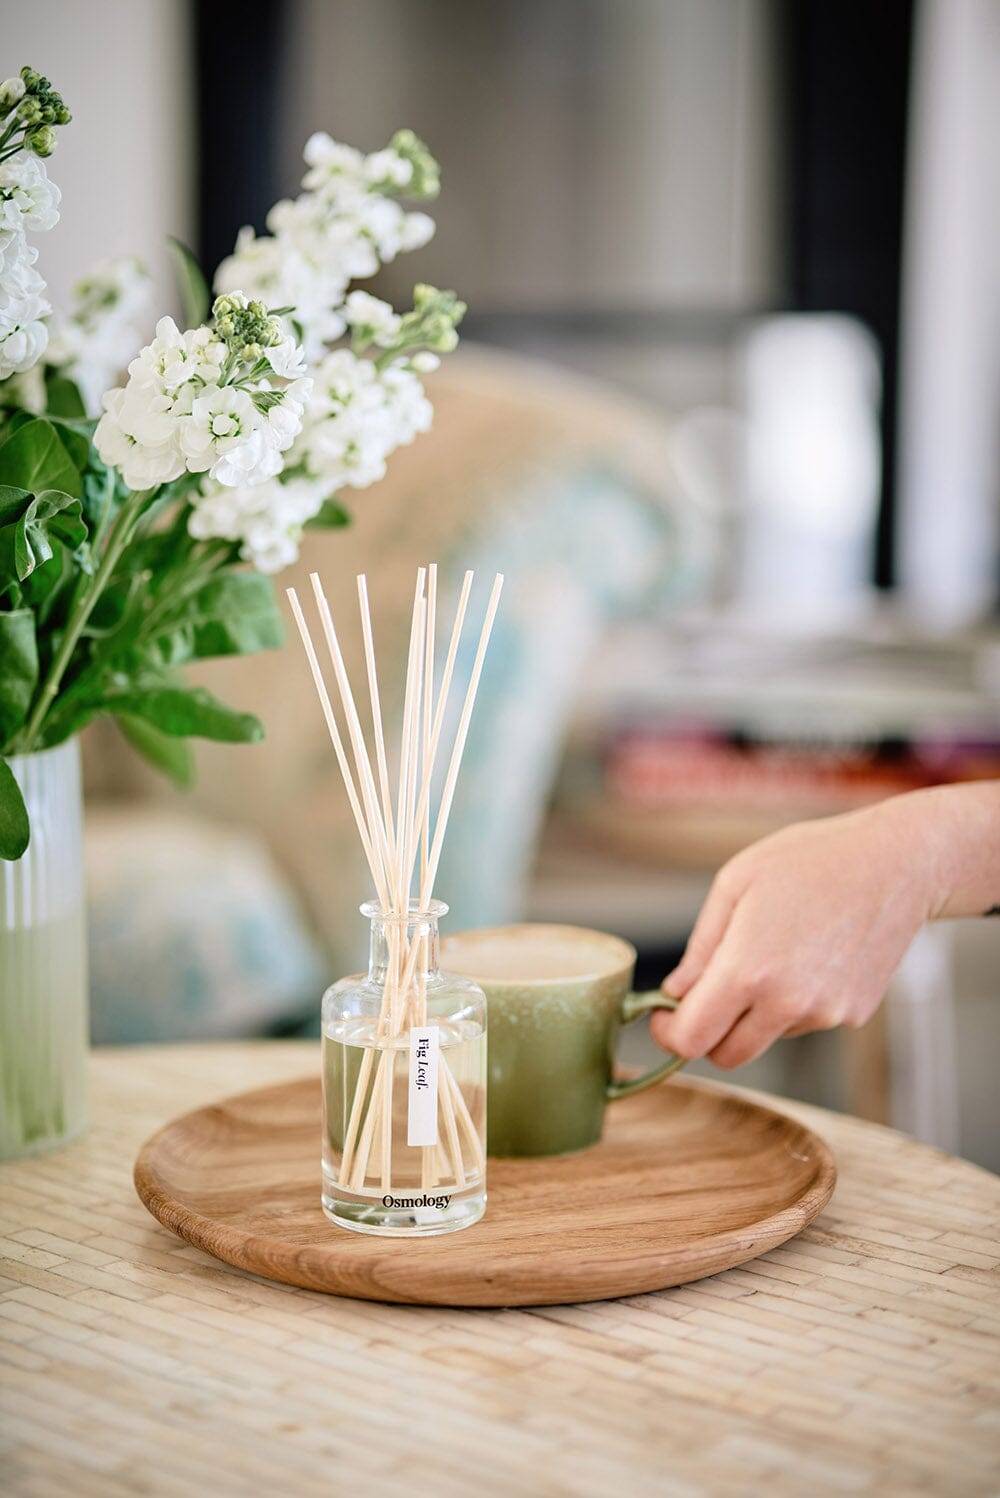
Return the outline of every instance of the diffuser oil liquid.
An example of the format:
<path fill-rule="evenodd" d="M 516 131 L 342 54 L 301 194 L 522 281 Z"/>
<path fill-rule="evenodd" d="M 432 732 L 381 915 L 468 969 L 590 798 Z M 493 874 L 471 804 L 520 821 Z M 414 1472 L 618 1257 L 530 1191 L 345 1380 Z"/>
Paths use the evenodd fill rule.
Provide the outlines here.
<path fill-rule="evenodd" d="M 322 1207 L 328 1216 L 343 1227 L 366 1233 L 401 1236 L 441 1234 L 472 1225 L 485 1211 L 486 1029 L 479 1014 L 430 1020 L 429 1027 L 385 1037 L 379 1020 L 371 1016 L 325 1016 L 323 1030 L 324 1137 Z"/>

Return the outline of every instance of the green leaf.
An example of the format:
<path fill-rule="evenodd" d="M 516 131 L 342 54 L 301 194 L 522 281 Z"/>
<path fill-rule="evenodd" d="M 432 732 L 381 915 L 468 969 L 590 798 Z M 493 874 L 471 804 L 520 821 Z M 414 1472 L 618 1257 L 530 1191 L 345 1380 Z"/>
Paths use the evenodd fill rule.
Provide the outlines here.
<path fill-rule="evenodd" d="M 168 237 L 167 248 L 177 276 L 186 325 L 190 328 L 200 326 L 208 320 L 211 307 L 211 292 L 201 267 L 190 249 L 175 237 Z"/>
<path fill-rule="evenodd" d="M 0 485 L 0 579 L 13 575 L 21 582 L 53 555 L 52 541 L 60 542 L 75 550 L 86 540 L 87 532 L 82 516 L 80 500 L 64 492 L 49 490 L 34 494 L 17 487 Z M 0 448 L 0 458 L 5 449 Z"/>
<path fill-rule="evenodd" d="M 0 745 L 6 743 L 25 721 L 37 683 L 39 667 L 34 615 L 30 609 L 21 609 L 0 614 L 0 723 Z"/>
<path fill-rule="evenodd" d="M 324 501 L 319 512 L 305 523 L 305 529 L 316 529 L 339 528 L 351 524 L 351 516 L 345 509 L 334 500 L 329 499 Z"/>
<path fill-rule="evenodd" d="M 284 640 L 283 626 L 270 579 L 255 573 L 233 572 L 212 577 L 197 591 L 161 617 L 136 647 L 146 664 L 177 665 L 189 660 L 255 652 L 280 647 Z"/>
<path fill-rule="evenodd" d="M 50 366 L 46 371 L 46 408 L 49 415 L 73 418 L 85 418 L 87 414 L 77 384 L 71 379 L 58 373 Z"/>
<path fill-rule="evenodd" d="M 10 861 L 19 859 L 27 849 L 30 833 L 28 815 L 19 786 L 6 760 L 0 758 L 0 858 Z"/>
<path fill-rule="evenodd" d="M 194 780 L 194 758 L 190 747 L 184 738 L 170 737 L 142 719 L 122 714 L 115 714 L 115 721 L 126 739 L 154 768 L 164 773 L 183 789 L 189 788 Z"/>
<path fill-rule="evenodd" d="M 53 423 L 40 416 L 20 425 L 0 448 L 0 485 L 14 486 L 36 494 L 44 490 L 57 490 L 78 499 L 82 492 L 82 474 Z M 86 452 L 87 445 L 85 437 L 82 452 Z"/>
<path fill-rule="evenodd" d="M 177 686 L 165 685 L 106 692 L 104 701 L 109 711 L 142 719 L 165 734 L 173 736 L 198 736 L 222 742 L 255 743 L 264 740 L 263 726 L 255 716 L 230 709 L 203 688 L 188 689 Z"/>
<path fill-rule="evenodd" d="M 104 535 L 126 492 L 124 484 L 115 470 L 109 468 L 92 452 L 84 473 L 81 499 L 83 516 L 92 537 L 98 538 Z"/>
<path fill-rule="evenodd" d="M 47 418 L 58 436 L 74 466 L 83 474 L 89 462 L 94 459 L 94 451 L 92 447 L 92 439 L 97 423 L 96 419 L 81 417 L 67 417 L 49 412 Z"/>

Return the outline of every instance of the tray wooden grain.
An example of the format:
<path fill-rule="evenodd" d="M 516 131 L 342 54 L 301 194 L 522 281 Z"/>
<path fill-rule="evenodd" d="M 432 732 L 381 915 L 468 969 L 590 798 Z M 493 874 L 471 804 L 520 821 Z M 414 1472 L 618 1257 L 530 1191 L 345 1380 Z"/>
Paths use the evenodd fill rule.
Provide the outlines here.
<path fill-rule="evenodd" d="M 318 1077 L 246 1092 L 181 1116 L 150 1138 L 139 1152 L 133 1176 L 140 1199 L 161 1224 L 230 1265 L 287 1284 L 363 1299 L 456 1306 L 505 1306 L 583 1302 L 639 1294 L 703 1278 L 758 1256 L 795 1235 L 823 1209 L 832 1194 L 837 1172 L 829 1148 L 805 1126 L 731 1089 L 678 1078 L 611 1106 L 602 1143 L 575 1155 L 539 1160 L 490 1160 L 487 1215 L 474 1227 L 442 1237 L 415 1241 L 362 1236 L 331 1224 L 321 1212 L 319 1156 L 321 1095 Z"/>

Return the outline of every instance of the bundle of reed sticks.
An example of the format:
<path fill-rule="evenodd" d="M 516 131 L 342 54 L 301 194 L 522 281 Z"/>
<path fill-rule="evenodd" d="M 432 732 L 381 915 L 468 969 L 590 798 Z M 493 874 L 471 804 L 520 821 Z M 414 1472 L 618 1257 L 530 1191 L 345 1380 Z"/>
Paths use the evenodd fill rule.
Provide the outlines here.
<path fill-rule="evenodd" d="M 370 713 L 371 753 L 328 603 L 318 573 L 310 576 L 351 752 L 349 756 L 317 653 L 295 589 L 287 590 L 386 926 L 388 955 L 385 989 L 373 1045 L 365 1047 L 345 1132 L 339 1178 L 342 1188 L 363 1193 L 370 1176 L 383 1191 L 392 1187 L 395 1058 L 411 1026 L 427 1025 L 428 923 L 419 916 L 429 910 L 474 705 L 503 583 L 502 574 L 495 577 L 434 815 L 431 806 L 436 764 L 443 764 L 442 739 L 474 573 L 466 572 L 437 691 L 434 680 L 437 633 L 437 566 L 418 568 L 413 602 L 394 793 L 379 688 L 371 613 L 364 574 L 357 581 Z M 440 1125 L 436 1144 L 421 1147 L 421 1178 L 424 1189 L 447 1183 L 460 1190 L 484 1171 L 483 1145 L 463 1094 L 442 1051 L 439 1064 L 438 1104 Z"/>

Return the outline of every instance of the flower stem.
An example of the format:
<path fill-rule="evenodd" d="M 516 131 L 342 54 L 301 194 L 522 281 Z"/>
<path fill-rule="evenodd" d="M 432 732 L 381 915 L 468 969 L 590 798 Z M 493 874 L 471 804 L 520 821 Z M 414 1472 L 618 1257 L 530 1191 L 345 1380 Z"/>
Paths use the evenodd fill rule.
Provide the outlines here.
<path fill-rule="evenodd" d="M 123 505 L 110 532 L 100 565 L 90 587 L 75 604 L 68 621 L 65 633 L 31 715 L 20 738 L 19 752 L 26 753 L 31 751 L 57 692 L 83 629 L 110 578 L 143 508 L 155 490 L 134 492 Z"/>

